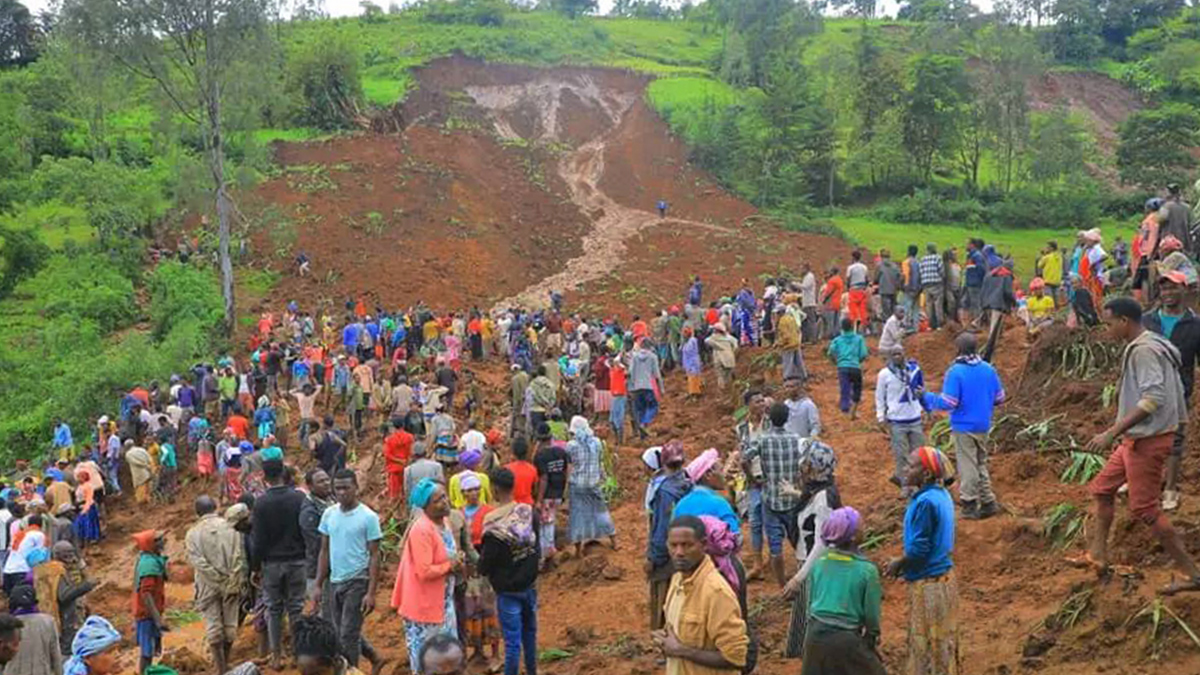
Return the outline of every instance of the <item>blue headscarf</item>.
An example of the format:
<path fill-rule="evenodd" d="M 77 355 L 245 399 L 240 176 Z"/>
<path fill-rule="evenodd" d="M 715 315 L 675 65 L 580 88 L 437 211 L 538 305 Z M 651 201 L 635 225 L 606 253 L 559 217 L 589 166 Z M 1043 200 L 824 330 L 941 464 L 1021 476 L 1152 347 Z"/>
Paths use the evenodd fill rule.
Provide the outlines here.
<path fill-rule="evenodd" d="M 414 487 L 409 499 L 410 507 L 423 509 L 427 506 L 436 490 L 440 486 L 437 482 L 430 478 L 424 478 Z"/>
<path fill-rule="evenodd" d="M 112 625 L 109 621 L 101 617 L 93 615 L 88 617 L 76 634 L 72 642 L 72 656 L 64 665 L 64 675 L 87 675 L 88 669 L 84 662 L 85 658 L 102 652 L 118 644 L 121 639 L 121 635 Z"/>

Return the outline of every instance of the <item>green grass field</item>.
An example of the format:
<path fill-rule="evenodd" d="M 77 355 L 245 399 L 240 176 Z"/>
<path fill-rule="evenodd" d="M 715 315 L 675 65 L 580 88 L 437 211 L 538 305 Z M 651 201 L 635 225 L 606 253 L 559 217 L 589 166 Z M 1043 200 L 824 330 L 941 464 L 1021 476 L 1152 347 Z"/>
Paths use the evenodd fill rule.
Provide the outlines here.
<path fill-rule="evenodd" d="M 925 243 L 938 243 L 940 251 L 952 245 L 958 247 L 961 253 L 968 238 L 978 237 L 996 246 L 999 252 L 1013 254 L 1017 276 L 1024 284 L 1033 272 L 1035 259 L 1048 240 L 1057 240 L 1061 250 L 1072 246 L 1076 235 L 1074 230 L 1032 229 L 1015 229 L 999 230 L 986 227 L 969 227 L 953 225 L 899 224 L 859 215 L 833 216 L 832 221 L 844 232 L 859 244 L 873 250 L 888 248 L 896 259 L 902 258 L 909 244 L 916 244 L 924 252 Z M 1105 237 L 1105 248 L 1109 248 L 1117 235 L 1129 243 L 1137 224 L 1108 221 L 1100 225 Z"/>

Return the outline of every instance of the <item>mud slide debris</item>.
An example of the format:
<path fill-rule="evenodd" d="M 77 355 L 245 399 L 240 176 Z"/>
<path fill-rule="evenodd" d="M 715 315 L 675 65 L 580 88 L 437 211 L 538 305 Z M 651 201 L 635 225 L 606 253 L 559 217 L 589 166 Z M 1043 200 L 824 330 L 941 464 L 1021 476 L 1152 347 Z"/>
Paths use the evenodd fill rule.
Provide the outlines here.
<path fill-rule="evenodd" d="M 625 257 L 627 239 L 650 225 L 667 224 L 718 230 L 727 229 L 706 223 L 676 218 L 662 219 L 655 213 L 620 205 L 599 188 L 605 169 L 604 155 L 610 139 L 618 130 L 626 114 L 638 99 L 636 94 L 605 91 L 588 75 L 554 76 L 548 74 L 533 81 L 517 85 L 469 86 L 465 91 L 478 105 L 489 113 L 498 134 L 505 140 L 528 142 L 557 142 L 563 139 L 559 117 L 564 109 L 564 95 L 569 94 L 582 105 L 602 113 L 611 124 L 601 133 L 563 156 L 557 168 L 569 191 L 571 200 L 592 223 L 592 229 L 583 239 L 583 254 L 568 261 L 563 270 L 495 304 L 494 310 L 513 306 L 546 307 L 550 290 L 567 291 L 604 276 L 619 266 Z M 536 110 L 537 128 L 526 139 L 517 132 L 511 119 L 520 110 L 525 111 Z"/>

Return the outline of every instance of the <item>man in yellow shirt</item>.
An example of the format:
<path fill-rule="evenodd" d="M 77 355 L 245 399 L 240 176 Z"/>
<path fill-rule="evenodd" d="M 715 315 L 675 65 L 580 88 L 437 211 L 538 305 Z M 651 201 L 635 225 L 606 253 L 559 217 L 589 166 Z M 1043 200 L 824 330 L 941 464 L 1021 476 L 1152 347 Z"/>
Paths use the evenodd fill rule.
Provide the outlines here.
<path fill-rule="evenodd" d="M 1058 290 L 1063 278 L 1063 258 L 1056 241 L 1050 240 L 1038 261 L 1038 267 L 1041 272 L 1041 278 L 1044 282 L 1047 295 L 1052 299 L 1055 308 L 1057 308 L 1058 298 Z"/>
<path fill-rule="evenodd" d="M 1032 279 L 1029 285 L 1030 294 L 1026 300 L 1026 307 L 1028 314 L 1027 327 L 1030 335 L 1034 335 L 1047 326 L 1053 323 L 1053 314 L 1055 310 L 1055 300 L 1046 293 L 1048 285 L 1042 277 Z"/>
<path fill-rule="evenodd" d="M 667 540 L 668 548 L 675 571 L 667 592 L 665 606 L 666 628 L 653 633 L 652 638 L 667 660 L 666 675 L 714 675 L 739 673 L 745 665 L 749 644 L 747 629 L 737 597 L 730 584 L 705 552 L 707 535 L 704 522 L 695 516 L 680 516 L 670 523 Z"/>

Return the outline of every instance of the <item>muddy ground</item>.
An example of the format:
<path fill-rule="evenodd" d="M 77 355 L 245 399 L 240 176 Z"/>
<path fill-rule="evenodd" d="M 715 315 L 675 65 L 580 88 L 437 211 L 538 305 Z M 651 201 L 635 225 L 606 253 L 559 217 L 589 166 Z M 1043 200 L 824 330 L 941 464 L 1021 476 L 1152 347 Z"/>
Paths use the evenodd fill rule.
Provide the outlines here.
<path fill-rule="evenodd" d="M 642 100 L 645 79 L 624 72 L 573 68 L 538 70 L 453 58 L 420 70 L 420 89 L 392 118 L 402 132 L 277 146 L 282 173 L 254 195 L 284 213 L 282 229 L 255 233 L 256 262 L 285 272 L 263 304 L 274 311 L 291 298 L 306 306 L 340 302 L 347 294 L 372 293 L 388 306 L 407 306 L 422 300 L 442 310 L 542 301 L 549 288 L 567 291 L 567 305 L 593 313 L 641 314 L 682 301 L 689 275 L 702 274 L 708 297 L 732 292 L 745 280 L 844 258 L 848 247 L 836 239 L 772 230 L 751 217 L 755 212 L 687 164 L 686 151 Z M 995 361 L 1011 397 L 997 426 L 993 478 L 1008 515 L 984 522 L 960 522 L 955 560 L 959 576 L 964 674 L 1200 673 L 1200 652 L 1169 614 L 1154 628 L 1153 590 L 1170 579 L 1165 556 L 1122 510 L 1114 531 L 1113 560 L 1138 567 L 1142 576 L 1101 583 L 1061 562 L 1065 554 L 1078 551 L 1079 539 L 1060 550 L 1042 532 L 1042 519 L 1056 504 L 1088 505 L 1084 487 L 1061 482 L 1071 436 L 1082 443 L 1112 418 L 1103 401 L 1112 368 L 1076 375 L 1063 372 L 1062 350 L 1077 337 L 1056 335 L 1031 348 L 1012 325 Z M 640 570 L 644 547 L 642 446 L 618 447 L 617 473 L 622 493 L 613 505 L 621 549 L 592 551 L 540 579 L 540 646 L 567 658 L 544 662 L 543 672 L 647 675 L 658 671 L 646 628 L 646 593 Z M 838 482 L 844 501 L 862 510 L 874 546 L 867 553 L 881 565 L 900 552 L 903 503 L 888 479 L 892 465 L 886 438 L 872 419 L 869 402 L 880 360 L 867 361 L 865 415 L 853 421 L 837 413 L 836 372 L 816 344 L 804 347 L 828 441 L 839 453 Z M 205 487 L 189 482 L 176 504 L 134 514 L 126 501 L 115 503 L 107 541 L 91 553 L 92 569 L 108 583 L 92 597 L 92 609 L 112 617 L 127 633 L 132 551 L 127 534 L 151 525 L 171 531 L 170 555 L 180 561 L 191 499 Z M 737 394 L 719 391 L 710 376 L 702 402 L 685 404 L 682 375 L 672 372 L 652 443 L 680 438 L 692 456 L 710 446 L 729 452 Z M 796 673 L 799 663 L 781 659 L 788 609 L 771 583 L 750 585 L 751 614 L 763 644 L 759 673 Z M 366 621 L 369 638 L 405 672 L 402 630 L 398 618 L 386 609 L 396 565 L 386 564 L 376 613 Z M 903 583 L 886 582 L 882 655 L 891 672 L 902 671 L 907 608 Z M 175 614 L 178 628 L 167 636 L 168 662 L 185 674 L 203 671 L 202 629 L 192 616 Z M 909 347 L 935 388 L 953 357 L 952 333 L 913 337 Z M 483 384 L 488 422 L 507 419 L 507 372 L 501 363 L 468 364 Z M 740 353 L 738 386 L 775 386 L 780 375 L 769 352 L 750 350 Z M 392 508 L 381 500 L 378 437 L 372 435 L 357 449 L 371 504 L 383 514 Z M 297 279 L 272 247 L 294 235 L 296 248 L 313 257 L 314 276 Z M 1195 554 L 1200 552 L 1200 500 L 1191 497 L 1174 519 Z M 169 591 L 172 607 L 186 607 L 191 593 L 187 568 L 175 564 Z M 1163 604 L 1190 625 L 1200 627 L 1200 598 L 1177 598 Z M 253 655 L 255 634 L 246 627 L 235 649 L 239 659 Z M 1184 488 L 1194 494 L 1199 464 L 1187 461 Z M 659 220 L 653 206 L 660 197 L 673 204 L 667 219 Z M 288 459 L 308 463 L 294 446 Z M 1030 427 L 1050 418 L 1045 434 Z"/>

